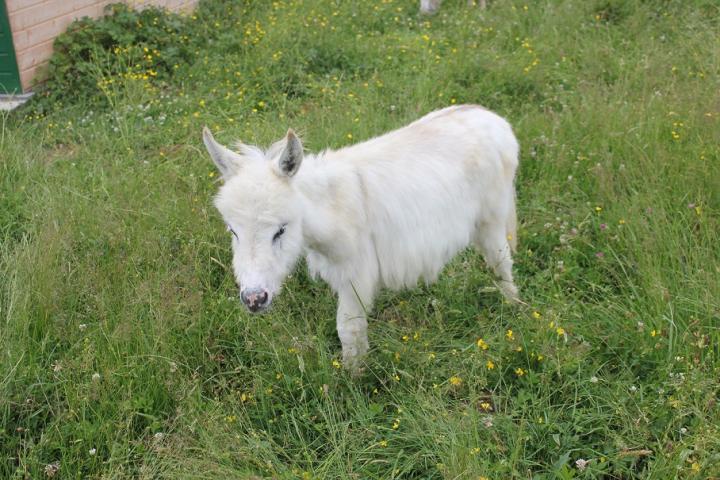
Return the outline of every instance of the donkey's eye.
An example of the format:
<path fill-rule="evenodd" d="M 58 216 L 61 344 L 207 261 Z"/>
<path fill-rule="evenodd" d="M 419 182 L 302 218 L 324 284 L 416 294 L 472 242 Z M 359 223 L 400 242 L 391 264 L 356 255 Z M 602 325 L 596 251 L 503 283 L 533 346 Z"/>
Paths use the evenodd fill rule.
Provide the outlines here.
<path fill-rule="evenodd" d="M 231 232 L 233 236 L 237 239 L 238 237 L 235 231 L 228 225 L 226 225 L 226 227 L 227 231 Z"/>
<path fill-rule="evenodd" d="M 279 229 L 274 235 L 272 241 L 274 242 L 278 240 L 285 232 L 286 224 L 283 224 Z"/>

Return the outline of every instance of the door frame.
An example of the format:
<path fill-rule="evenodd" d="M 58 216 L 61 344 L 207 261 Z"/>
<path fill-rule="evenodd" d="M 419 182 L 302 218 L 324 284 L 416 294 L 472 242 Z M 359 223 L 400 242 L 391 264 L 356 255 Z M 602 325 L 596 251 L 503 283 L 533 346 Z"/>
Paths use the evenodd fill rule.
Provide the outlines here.
<path fill-rule="evenodd" d="M 6 0 L 0 0 L 0 32 L 7 36 L 7 40 L 0 37 L 0 42 L 10 49 L 5 55 L 0 55 L 0 68 L 5 69 L 7 66 L 7 78 L 3 79 L 0 78 L 0 94 L 21 94 L 23 90 L 19 72 L 9 19 L 9 15 L 6 6 Z"/>

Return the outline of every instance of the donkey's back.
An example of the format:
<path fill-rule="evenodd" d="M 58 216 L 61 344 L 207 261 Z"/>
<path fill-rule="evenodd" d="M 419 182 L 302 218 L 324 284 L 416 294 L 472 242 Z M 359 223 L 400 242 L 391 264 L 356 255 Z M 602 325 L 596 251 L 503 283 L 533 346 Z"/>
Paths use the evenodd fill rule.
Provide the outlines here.
<path fill-rule="evenodd" d="M 391 288 L 413 286 L 419 278 L 429 281 L 434 280 L 445 264 L 460 250 L 471 244 L 477 245 L 488 258 L 488 250 L 502 250 L 509 259 L 508 238 L 514 243 L 515 234 L 514 177 L 518 162 L 518 144 L 510 126 L 503 118 L 479 106 L 461 105 L 433 112 L 407 126 L 371 140 L 339 151 L 344 160 L 354 162 L 365 193 L 367 224 L 376 252 L 382 283 Z M 493 264 L 497 262 L 497 255 L 492 254 Z"/>

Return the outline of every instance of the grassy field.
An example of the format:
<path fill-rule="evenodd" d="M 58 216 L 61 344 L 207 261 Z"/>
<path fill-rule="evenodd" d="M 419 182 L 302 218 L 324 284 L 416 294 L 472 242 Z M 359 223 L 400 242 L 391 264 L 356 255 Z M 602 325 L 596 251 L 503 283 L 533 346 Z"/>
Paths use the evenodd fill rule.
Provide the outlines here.
<path fill-rule="evenodd" d="M 720 7 L 715 0 L 495 0 L 486 11 L 467 8 L 464 0 L 447 0 L 436 17 L 419 17 L 415 0 L 351 2 L 295 1 L 206 2 L 192 17 L 173 19 L 161 49 L 109 47 L 108 57 L 92 57 L 76 80 L 78 91 L 49 81 L 48 96 L 0 121 L 0 478 L 97 478 L 508 479 L 512 478 L 703 479 L 720 477 L 720 383 Z M 301 263 L 267 316 L 250 316 L 241 308 L 229 266 L 230 238 L 210 202 L 220 180 L 199 139 L 203 124 L 212 127 L 221 142 L 271 143 L 292 127 L 302 132 L 309 150 L 348 145 L 400 126 L 436 108 L 464 102 L 481 104 L 509 118 L 523 147 L 518 182 L 520 229 L 515 275 L 527 308 L 504 303 L 480 257 L 469 250 L 449 265 L 437 284 L 381 296 L 370 319 L 371 352 L 364 377 L 353 379 L 342 369 L 334 324 L 335 300 L 327 286 L 309 279 Z"/>

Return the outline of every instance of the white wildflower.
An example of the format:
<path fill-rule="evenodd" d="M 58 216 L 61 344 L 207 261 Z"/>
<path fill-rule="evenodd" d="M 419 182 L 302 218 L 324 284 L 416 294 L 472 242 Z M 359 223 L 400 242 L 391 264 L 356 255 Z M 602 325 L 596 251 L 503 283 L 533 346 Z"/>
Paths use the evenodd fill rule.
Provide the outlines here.
<path fill-rule="evenodd" d="M 59 470 L 60 468 L 60 463 L 56 461 L 52 463 L 45 466 L 44 470 L 47 477 L 51 478 L 55 476 Z"/>

